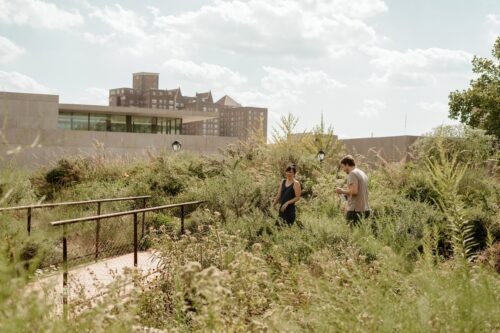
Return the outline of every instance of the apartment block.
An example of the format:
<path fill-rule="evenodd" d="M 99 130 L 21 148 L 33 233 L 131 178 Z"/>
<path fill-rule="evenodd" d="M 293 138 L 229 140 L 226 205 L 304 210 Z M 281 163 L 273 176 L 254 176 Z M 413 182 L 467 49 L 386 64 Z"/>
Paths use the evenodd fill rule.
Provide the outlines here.
<path fill-rule="evenodd" d="M 248 139 L 251 134 L 258 130 L 267 138 L 267 108 L 246 107 L 242 106 L 227 95 L 215 103 L 211 91 L 198 93 L 194 96 L 183 96 L 180 88 L 169 90 L 159 89 L 159 73 L 140 72 L 133 74 L 133 88 L 118 88 L 110 90 L 109 101 L 109 106 L 117 106 L 147 108 L 171 110 L 181 110 L 215 113 L 218 117 L 197 122 L 183 123 L 181 127 L 181 133 L 188 135 L 221 136 L 237 137 L 242 140 Z"/>

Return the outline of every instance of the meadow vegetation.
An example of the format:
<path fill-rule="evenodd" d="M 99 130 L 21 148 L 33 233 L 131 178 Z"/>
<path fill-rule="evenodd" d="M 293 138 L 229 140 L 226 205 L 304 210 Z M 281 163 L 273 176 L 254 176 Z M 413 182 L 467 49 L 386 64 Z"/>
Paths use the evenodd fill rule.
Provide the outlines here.
<path fill-rule="evenodd" d="M 187 234 L 181 236 L 176 211 L 148 215 L 148 232 L 141 245 L 158 251 L 161 263 L 158 275 L 146 281 L 136 281 L 137 288 L 125 298 L 113 287 L 98 306 L 73 313 L 69 322 L 53 314 L 50 303 L 24 290 L 35 270 L 51 262 L 50 258 L 59 256 L 59 239 L 43 226 L 46 222 L 72 216 L 93 215 L 93 208 L 52 209 L 39 213 L 40 235 L 27 239 L 24 233 L 24 214 L 0 214 L 1 249 L 0 254 L 0 332 L 40 331 L 63 332 L 145 332 L 159 330 L 174 332 L 210 331 L 225 332 L 500 332 L 500 180 L 497 140 L 483 132 L 463 127 L 441 127 L 413 145 L 412 160 L 405 163 L 364 163 L 362 157 L 357 158 L 370 177 L 370 195 L 373 217 L 352 230 L 344 221 L 342 204 L 334 192 L 335 187 L 344 183 L 345 175 L 338 171 L 338 159 L 345 152 L 330 138 L 331 130 L 321 125 L 310 135 L 292 136 L 296 119 L 290 117 L 282 119 L 282 127 L 274 133 L 276 143 L 267 145 L 258 137 L 228 148 L 219 157 L 166 153 L 131 162 L 107 159 L 104 149 L 94 156 L 61 161 L 56 165 L 31 172 L 13 169 L 1 171 L 0 197 L 2 207 L 42 201 L 64 201 L 152 194 L 150 205 L 205 199 L 207 204 L 191 212 L 186 223 Z M 270 207 L 285 165 L 290 162 L 297 164 L 304 197 L 298 204 L 298 223 L 292 228 L 275 226 L 277 212 Z M 119 203 L 108 210 L 136 208 L 137 203 Z M 317 161 L 316 152 L 323 148 L 327 158 L 322 164 Z"/>

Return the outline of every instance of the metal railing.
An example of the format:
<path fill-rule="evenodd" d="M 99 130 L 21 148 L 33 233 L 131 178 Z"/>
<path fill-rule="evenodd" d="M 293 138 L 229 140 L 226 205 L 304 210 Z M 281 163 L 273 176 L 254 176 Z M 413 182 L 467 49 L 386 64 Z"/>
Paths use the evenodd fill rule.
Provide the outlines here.
<path fill-rule="evenodd" d="M 32 216 L 33 210 L 37 209 L 48 208 L 52 208 L 62 206 L 70 206 L 85 205 L 97 203 L 97 216 L 101 215 L 101 203 L 112 202 L 124 201 L 133 200 L 142 200 L 142 207 L 145 208 L 146 206 L 146 200 L 152 197 L 148 195 L 143 196 L 126 197 L 116 198 L 110 198 L 90 200 L 82 201 L 68 202 L 54 203 L 33 205 L 29 205 L 13 207 L 6 207 L 0 208 L 0 212 L 20 210 L 27 209 L 27 224 L 26 228 L 29 236 L 31 234 L 32 224 Z M 142 223 L 144 227 L 144 214 L 142 219 Z M 97 238 L 99 230 L 96 228 Z"/>
<path fill-rule="evenodd" d="M 138 250 L 139 246 L 138 227 L 138 215 L 143 213 L 143 222 L 145 212 L 161 211 L 167 209 L 180 207 L 180 211 L 181 227 L 180 231 L 183 235 L 185 231 L 184 223 L 186 206 L 199 205 L 205 201 L 193 201 L 181 203 L 165 205 L 128 211 L 105 214 L 101 215 L 56 221 L 49 223 L 53 227 L 62 227 L 62 234 L 63 278 L 63 307 L 66 314 L 67 304 L 68 306 L 68 255 L 68 227 L 72 225 L 94 221 L 99 224 L 101 220 L 133 215 L 133 262 L 135 268 L 138 264 Z M 98 249 L 98 238 L 96 238 L 96 249 Z M 144 222 L 143 225 L 142 236 L 144 236 Z"/>

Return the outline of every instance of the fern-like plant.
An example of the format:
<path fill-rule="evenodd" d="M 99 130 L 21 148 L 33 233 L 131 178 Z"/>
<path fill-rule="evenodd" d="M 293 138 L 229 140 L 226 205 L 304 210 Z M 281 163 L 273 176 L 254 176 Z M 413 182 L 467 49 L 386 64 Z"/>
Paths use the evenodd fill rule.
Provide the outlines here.
<path fill-rule="evenodd" d="M 475 257 L 474 248 L 477 244 L 474 234 L 474 222 L 467 219 L 466 209 L 463 198 L 459 190 L 460 183 L 468 169 L 468 165 L 459 159 L 459 153 L 453 153 L 450 157 L 447 153 L 442 144 L 438 143 L 437 147 L 438 151 L 437 159 L 427 158 L 425 162 L 426 167 L 431 177 L 431 185 L 437 194 L 437 197 L 433 199 L 443 213 L 448 223 L 451 234 L 454 256 L 470 260 Z"/>

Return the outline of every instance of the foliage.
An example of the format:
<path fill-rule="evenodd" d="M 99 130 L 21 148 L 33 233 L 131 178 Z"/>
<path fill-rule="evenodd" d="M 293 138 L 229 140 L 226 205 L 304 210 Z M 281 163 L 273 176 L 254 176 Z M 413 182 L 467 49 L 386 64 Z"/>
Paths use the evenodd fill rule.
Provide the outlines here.
<path fill-rule="evenodd" d="M 474 166 L 485 165 L 488 160 L 495 158 L 498 147 L 494 136 L 486 134 L 484 130 L 474 129 L 470 127 L 461 125 L 455 126 L 441 126 L 418 140 L 412 145 L 411 149 L 413 157 L 417 161 L 425 162 L 426 157 L 434 159 L 440 157 L 440 149 L 445 151 L 447 158 L 454 156 L 462 162 L 470 163 Z"/>
<path fill-rule="evenodd" d="M 46 189 L 55 201 L 80 200 L 135 195 L 152 195 L 149 206 L 200 199 L 208 201 L 204 206 L 188 213 L 185 223 L 186 234 L 181 235 L 178 211 L 146 214 L 147 234 L 141 241 L 141 249 L 153 251 L 160 261 L 156 274 L 144 279 L 128 275 L 134 288 L 113 286 L 102 289 L 108 295 L 91 307 L 71 308 L 71 320 L 64 321 L 46 296 L 30 294 L 26 284 L 40 267 L 47 267 L 54 256 L 60 257 L 60 235 L 42 226 L 49 221 L 95 213 L 95 207 L 69 207 L 40 211 L 34 218 L 38 224 L 30 238 L 25 237 L 25 213 L 0 213 L 0 328 L 1 332 L 32 331 L 70 332 L 85 331 L 148 332 L 154 329 L 176 332 L 203 332 L 327 331 L 342 332 L 500 331 L 500 321 L 498 273 L 498 240 L 500 236 L 500 185 L 497 175 L 491 172 L 484 161 L 492 158 L 491 137 L 479 131 L 465 128 L 450 128 L 425 138 L 415 146 L 415 161 L 407 164 L 388 164 L 368 172 L 372 217 L 354 229 L 345 224 L 342 204 L 333 190 L 345 181 L 345 175 L 337 172 L 338 157 L 343 151 L 330 140 L 332 131 L 321 126 L 310 136 L 295 137 L 282 132 L 275 144 L 266 145 L 259 136 L 232 146 L 218 157 L 200 157 L 182 153 L 175 155 L 165 153 L 134 161 L 109 159 L 105 153 L 72 160 L 60 175 L 69 179 L 73 169 L 78 176 L 60 186 L 47 181 L 46 176 L 51 170 L 36 170 L 31 176 L 4 171 L 0 180 L 3 193 L 13 193 L 3 203 L 32 203 Z M 286 164 L 291 162 L 298 164 L 298 177 L 304 189 L 304 196 L 297 204 L 299 223 L 292 227 L 276 227 L 277 211 L 270 206 Z M 88 249 L 96 234 L 93 228 L 75 230 L 81 247 Z M 105 212 L 141 207 L 141 201 L 103 205 Z M 131 235 L 129 227 L 113 228 L 113 238 Z M 321 166 L 316 158 L 318 144 L 329 153 Z M 293 128 L 292 116 L 287 128 Z"/>
<path fill-rule="evenodd" d="M 440 159 L 436 160 L 428 159 L 426 163 L 427 168 L 432 178 L 431 185 L 438 195 L 435 201 L 447 220 L 452 234 L 453 246 L 454 254 L 459 257 L 470 259 L 474 257 L 473 251 L 476 244 L 474 236 L 474 224 L 466 217 L 464 201 L 459 193 L 459 187 L 469 165 L 459 163 L 455 154 L 450 162 L 442 149 Z"/>
<path fill-rule="evenodd" d="M 492 51 L 493 59 L 488 59 L 475 56 L 472 62 L 473 68 L 473 72 L 478 75 L 476 79 L 471 80 L 470 87 L 466 90 L 451 92 L 449 96 L 449 114 L 452 119 L 458 119 L 463 123 L 476 128 L 484 129 L 487 133 L 495 136 L 500 140 L 500 40 L 500 36 L 498 36 L 495 43 Z"/>

